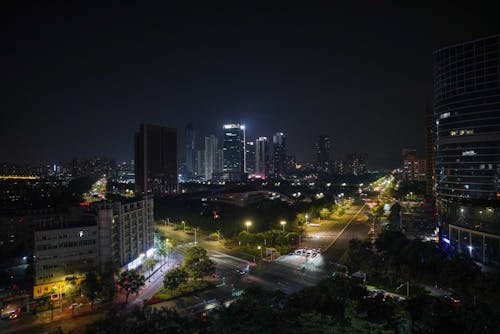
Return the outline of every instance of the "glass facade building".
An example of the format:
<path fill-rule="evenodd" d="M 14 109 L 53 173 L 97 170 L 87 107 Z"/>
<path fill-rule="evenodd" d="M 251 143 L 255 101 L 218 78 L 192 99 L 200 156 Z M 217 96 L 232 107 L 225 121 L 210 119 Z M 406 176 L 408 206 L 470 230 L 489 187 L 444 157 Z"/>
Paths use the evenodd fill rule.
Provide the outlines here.
<path fill-rule="evenodd" d="M 474 257 L 487 262 L 499 262 L 500 214 L 499 210 L 500 192 L 500 34 L 437 50 L 433 55 L 434 71 L 434 113 L 436 129 L 435 188 L 441 223 L 451 245 L 461 251 L 467 251 Z"/>
<path fill-rule="evenodd" d="M 227 124 L 223 125 L 224 134 L 223 151 L 223 179 L 232 182 L 236 182 L 242 180 L 246 170 L 246 155 L 245 146 L 246 142 L 245 129 L 244 125 L 237 123 L 235 124 Z"/>

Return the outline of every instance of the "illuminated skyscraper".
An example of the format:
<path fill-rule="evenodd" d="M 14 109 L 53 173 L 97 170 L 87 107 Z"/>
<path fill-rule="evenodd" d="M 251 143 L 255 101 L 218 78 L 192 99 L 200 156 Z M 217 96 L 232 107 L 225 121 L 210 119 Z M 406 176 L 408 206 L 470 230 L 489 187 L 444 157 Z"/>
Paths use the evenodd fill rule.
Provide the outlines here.
<path fill-rule="evenodd" d="M 249 175 L 254 173 L 255 171 L 255 142 L 251 141 L 246 141 L 246 148 L 245 146 L 246 154 L 246 173 Z"/>
<path fill-rule="evenodd" d="M 255 174 L 263 179 L 267 178 L 269 173 L 269 143 L 267 137 L 259 137 L 255 143 L 255 170 L 254 174 Z"/>
<path fill-rule="evenodd" d="M 273 137 L 273 171 L 274 177 L 278 178 L 282 178 L 285 173 L 286 155 L 286 138 L 283 132 L 277 132 Z"/>
<path fill-rule="evenodd" d="M 215 135 L 211 135 L 205 138 L 204 163 L 204 178 L 207 180 L 212 180 L 212 176 L 214 172 L 217 172 L 216 168 L 217 168 L 218 141 Z"/>
<path fill-rule="evenodd" d="M 440 223 L 449 243 L 459 251 L 465 252 L 478 259 L 487 262 L 500 263 L 500 89 L 500 34 L 440 49 L 433 54 L 434 70 L 434 113 L 436 128 L 436 151 L 435 172 L 436 192 Z"/>
<path fill-rule="evenodd" d="M 225 180 L 234 182 L 243 180 L 246 169 L 246 157 L 245 146 L 246 142 L 245 127 L 243 124 L 236 123 L 234 124 L 227 124 L 223 125 L 224 136 L 223 155 L 223 159 L 224 163 L 223 168 L 223 179 Z"/>

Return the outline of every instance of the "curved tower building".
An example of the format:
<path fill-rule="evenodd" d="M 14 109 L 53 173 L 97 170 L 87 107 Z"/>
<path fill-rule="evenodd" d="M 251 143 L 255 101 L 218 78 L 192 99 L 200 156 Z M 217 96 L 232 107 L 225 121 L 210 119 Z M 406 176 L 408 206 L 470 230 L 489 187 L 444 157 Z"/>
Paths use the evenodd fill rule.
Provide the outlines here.
<path fill-rule="evenodd" d="M 433 54 L 434 72 L 434 113 L 436 125 L 436 147 L 435 186 L 443 239 L 458 251 L 467 252 L 475 258 L 484 262 L 499 263 L 500 235 L 500 105 L 500 34 L 461 44 L 455 45 L 438 50 Z"/>

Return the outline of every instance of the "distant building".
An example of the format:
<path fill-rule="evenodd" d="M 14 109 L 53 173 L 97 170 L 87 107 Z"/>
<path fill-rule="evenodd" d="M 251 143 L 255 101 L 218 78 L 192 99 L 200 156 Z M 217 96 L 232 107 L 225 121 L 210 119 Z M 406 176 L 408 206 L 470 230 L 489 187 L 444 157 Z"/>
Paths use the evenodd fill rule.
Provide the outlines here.
<path fill-rule="evenodd" d="M 259 178 L 266 179 L 269 174 L 269 142 L 267 137 L 259 137 L 255 142 L 255 170 L 254 175 Z"/>
<path fill-rule="evenodd" d="M 247 139 L 245 148 L 246 150 L 246 173 L 249 175 L 254 174 L 256 166 L 255 163 L 256 156 L 254 155 L 256 154 L 255 147 L 255 142 L 253 141 L 248 141 Z"/>
<path fill-rule="evenodd" d="M 157 196 L 162 196 L 177 193 L 178 187 L 178 166 L 177 143 L 177 129 L 165 127 L 157 125 L 142 124 L 139 131 L 135 135 L 135 166 L 136 186 L 138 194 L 153 194 Z"/>
<path fill-rule="evenodd" d="M 203 150 L 198 150 L 196 151 L 195 168 L 195 175 L 197 179 L 205 180 L 205 151 Z"/>
<path fill-rule="evenodd" d="M 186 173 L 185 178 L 190 179 L 194 176 L 195 160 L 195 131 L 192 123 L 188 123 L 185 129 L 184 137 L 185 143 L 185 167 Z"/>
<path fill-rule="evenodd" d="M 329 167 L 330 157 L 330 141 L 329 137 L 322 135 L 321 135 L 317 138 L 316 145 L 316 160 L 317 166 L 320 170 L 327 171 L 328 171 Z"/>
<path fill-rule="evenodd" d="M 367 173 L 368 171 L 367 163 L 367 159 L 366 155 L 360 154 L 350 154 L 347 158 L 347 165 L 349 173 L 349 174 L 356 175 L 362 175 Z"/>
<path fill-rule="evenodd" d="M 232 182 L 244 180 L 243 179 L 246 169 L 246 159 L 245 145 L 246 141 L 245 126 L 242 124 L 237 123 L 233 124 L 227 124 L 223 125 L 224 136 L 223 151 L 223 157 L 224 161 L 223 170 L 223 179 Z"/>
<path fill-rule="evenodd" d="M 433 55 L 434 71 L 434 114 L 436 126 L 435 188 L 437 197 L 437 205 L 442 234 L 450 244 L 454 248 L 484 262 L 500 264 L 500 91 L 500 34 L 436 50 Z"/>
<path fill-rule="evenodd" d="M 343 160 L 336 160 L 334 163 L 334 172 L 339 175 L 343 175 L 347 174 L 348 167 L 347 166 L 347 162 Z"/>
<path fill-rule="evenodd" d="M 282 178 L 286 173 L 286 136 L 281 132 L 277 132 L 273 137 L 273 175 L 277 178 Z"/>
<path fill-rule="evenodd" d="M 212 180 L 213 173 L 217 173 L 217 168 L 218 140 L 215 135 L 211 135 L 205 138 L 204 162 L 204 180 Z"/>
<path fill-rule="evenodd" d="M 403 149 L 403 172 L 402 179 L 408 181 L 424 181 L 426 176 L 426 160 L 418 157 L 416 150 L 412 149 Z"/>

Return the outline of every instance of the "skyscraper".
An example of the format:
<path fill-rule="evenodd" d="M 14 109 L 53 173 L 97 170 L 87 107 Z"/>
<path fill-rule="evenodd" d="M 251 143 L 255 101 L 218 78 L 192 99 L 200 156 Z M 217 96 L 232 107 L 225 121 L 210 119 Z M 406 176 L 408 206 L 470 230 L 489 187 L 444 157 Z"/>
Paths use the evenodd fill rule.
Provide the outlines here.
<path fill-rule="evenodd" d="M 248 141 L 247 139 L 245 148 L 246 152 L 246 173 L 250 175 L 254 173 L 255 171 L 255 142 L 253 141 Z"/>
<path fill-rule="evenodd" d="M 195 131 L 192 123 L 191 122 L 186 125 L 185 131 L 185 158 L 185 162 L 186 176 L 188 180 L 194 176 L 195 162 Z"/>
<path fill-rule="evenodd" d="M 329 166 L 330 156 L 330 141 L 329 137 L 322 135 L 320 135 L 317 140 L 316 143 L 316 160 L 318 168 L 327 171 Z"/>
<path fill-rule="evenodd" d="M 436 167 L 435 171 L 437 204 L 442 231 L 447 237 L 448 242 L 459 251 L 463 251 L 484 262 L 500 263 L 500 137 L 500 34 L 440 49 L 433 53 L 434 73 L 434 112 L 436 127 Z"/>
<path fill-rule="evenodd" d="M 263 179 L 266 179 L 269 173 L 269 145 L 267 137 L 259 137 L 255 143 L 255 170 L 254 174 L 258 176 Z"/>
<path fill-rule="evenodd" d="M 223 170 L 223 179 L 229 181 L 242 181 L 246 168 L 246 158 L 245 145 L 246 141 L 245 128 L 243 124 L 236 123 L 234 124 L 227 124 L 223 125 L 224 134 L 223 157 L 224 161 Z"/>
<path fill-rule="evenodd" d="M 151 193 L 155 195 L 160 196 L 176 193 L 178 188 L 178 168 L 177 163 L 178 159 L 177 152 L 177 129 L 165 127 L 157 125 L 141 124 L 139 131 L 135 135 L 135 175 L 137 192 L 146 194 Z"/>
<path fill-rule="evenodd" d="M 425 165 L 426 195 L 432 198 L 436 197 L 435 196 L 435 191 L 434 186 L 435 182 L 434 171 L 435 162 L 436 146 L 436 126 L 434 118 L 434 114 L 431 102 L 426 104 L 425 115 Z"/>
<path fill-rule="evenodd" d="M 277 132 L 273 137 L 273 171 L 274 177 L 278 178 L 282 178 L 285 173 L 286 149 L 286 138 L 283 132 Z"/>
<path fill-rule="evenodd" d="M 205 138 L 205 148 L 204 152 L 205 156 L 204 161 L 204 178 L 207 180 L 212 180 L 212 176 L 215 171 L 216 174 L 217 163 L 218 141 L 217 137 L 215 135 L 211 135 Z"/>

